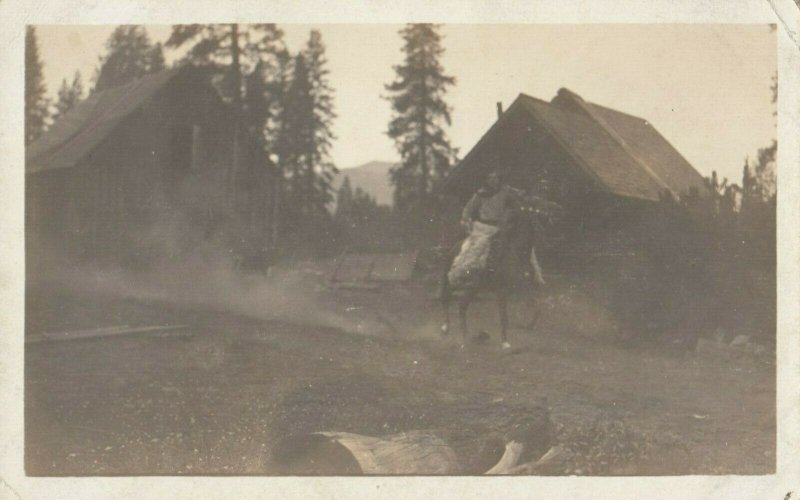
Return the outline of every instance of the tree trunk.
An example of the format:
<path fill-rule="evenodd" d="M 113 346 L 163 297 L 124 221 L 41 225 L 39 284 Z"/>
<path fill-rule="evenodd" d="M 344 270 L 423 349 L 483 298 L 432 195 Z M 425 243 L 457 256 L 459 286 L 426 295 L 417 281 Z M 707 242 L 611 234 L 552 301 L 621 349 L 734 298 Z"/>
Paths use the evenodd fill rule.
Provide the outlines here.
<path fill-rule="evenodd" d="M 239 30 L 238 24 L 231 24 L 231 44 L 233 87 L 234 134 L 233 141 L 233 164 L 231 168 L 231 173 L 229 181 L 230 203 L 232 208 L 236 210 L 238 206 L 237 186 L 240 173 L 241 153 L 241 122 L 242 106 L 241 83 L 240 49 L 238 41 Z"/>
<path fill-rule="evenodd" d="M 281 197 L 283 186 L 283 175 L 281 167 L 278 164 L 274 165 L 271 186 L 270 206 L 269 217 L 269 248 L 274 249 L 278 246 L 280 228 L 279 224 L 280 220 L 280 215 Z"/>

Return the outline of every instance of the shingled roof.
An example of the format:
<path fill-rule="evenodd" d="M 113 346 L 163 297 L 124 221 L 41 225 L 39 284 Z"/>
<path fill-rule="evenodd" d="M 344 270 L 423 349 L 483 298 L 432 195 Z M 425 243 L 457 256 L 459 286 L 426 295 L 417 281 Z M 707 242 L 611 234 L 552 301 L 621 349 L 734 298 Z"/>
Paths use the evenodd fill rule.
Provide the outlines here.
<path fill-rule="evenodd" d="M 579 95 L 562 88 L 550 103 L 524 94 L 520 95 L 498 121 L 451 173 L 445 187 L 452 189 L 459 178 L 486 167 L 475 165 L 475 152 L 486 145 L 507 116 L 521 112 L 545 129 L 599 188 L 616 195 L 633 198 L 657 201 L 663 192 L 669 192 L 677 197 L 686 193 L 693 187 L 702 192 L 704 188 L 703 178 L 657 130 L 646 120 L 585 101 Z"/>
<path fill-rule="evenodd" d="M 55 122 L 49 129 L 26 148 L 26 175 L 48 170 L 73 167 L 95 149 L 123 120 L 140 107 L 179 75 L 193 70 L 190 65 L 178 68 L 170 69 L 142 77 L 129 83 L 94 93 L 79 103 L 66 114 Z"/>

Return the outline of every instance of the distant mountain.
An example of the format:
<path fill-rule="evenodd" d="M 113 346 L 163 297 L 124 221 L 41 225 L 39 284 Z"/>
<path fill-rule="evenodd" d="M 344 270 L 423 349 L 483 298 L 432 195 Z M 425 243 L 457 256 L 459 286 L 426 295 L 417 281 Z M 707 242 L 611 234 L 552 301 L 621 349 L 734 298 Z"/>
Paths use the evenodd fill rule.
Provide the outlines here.
<path fill-rule="evenodd" d="M 354 190 L 358 187 L 370 195 L 374 197 L 379 205 L 391 205 L 393 200 L 393 189 L 390 181 L 389 172 L 394 163 L 381 161 L 372 161 L 356 167 L 340 169 L 339 173 L 335 178 L 333 184 L 335 194 L 345 177 L 349 177 L 351 185 Z"/>

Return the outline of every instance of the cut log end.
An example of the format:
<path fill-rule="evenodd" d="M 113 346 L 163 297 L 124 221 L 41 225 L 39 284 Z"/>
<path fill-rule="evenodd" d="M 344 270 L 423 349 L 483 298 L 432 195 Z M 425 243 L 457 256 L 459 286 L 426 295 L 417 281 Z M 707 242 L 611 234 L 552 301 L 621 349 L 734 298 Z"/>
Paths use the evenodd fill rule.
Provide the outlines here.
<path fill-rule="evenodd" d="M 524 451 L 524 445 L 516 441 L 511 441 L 505 445 L 505 452 L 498 463 L 485 473 L 487 475 L 495 475 L 508 474 L 510 470 L 518 464 Z"/>

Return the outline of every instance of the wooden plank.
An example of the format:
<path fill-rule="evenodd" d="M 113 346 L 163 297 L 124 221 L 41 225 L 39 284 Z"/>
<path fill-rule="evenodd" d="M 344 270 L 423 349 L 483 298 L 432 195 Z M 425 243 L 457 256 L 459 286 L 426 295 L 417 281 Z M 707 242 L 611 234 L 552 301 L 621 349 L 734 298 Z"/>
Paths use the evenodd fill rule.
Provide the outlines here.
<path fill-rule="evenodd" d="M 334 268 L 328 281 L 336 281 L 338 274 L 340 268 L 347 254 L 346 248 L 339 256 L 339 257 L 334 260 Z"/>
<path fill-rule="evenodd" d="M 374 263 L 374 255 L 366 254 L 347 254 L 343 256 L 339 265 L 331 279 L 331 281 L 353 282 L 364 281 L 368 279 Z"/>
<path fill-rule="evenodd" d="M 376 283 L 352 282 L 337 281 L 331 283 L 328 285 L 330 289 L 337 290 L 341 289 L 346 290 L 380 290 L 380 285 Z"/>
<path fill-rule="evenodd" d="M 374 263 L 370 274 L 369 279 L 377 281 L 406 281 L 411 278 L 416 262 L 416 252 L 407 254 L 378 254 L 374 256 Z"/>
<path fill-rule="evenodd" d="M 45 333 L 27 336 L 25 340 L 26 344 L 45 342 L 53 342 L 81 340 L 145 333 L 172 332 L 188 328 L 188 325 L 168 325 L 148 326 L 132 327 L 125 325 L 120 326 L 106 327 L 87 330 L 56 332 Z M 188 335 L 188 332 L 183 332 L 182 335 Z"/>

